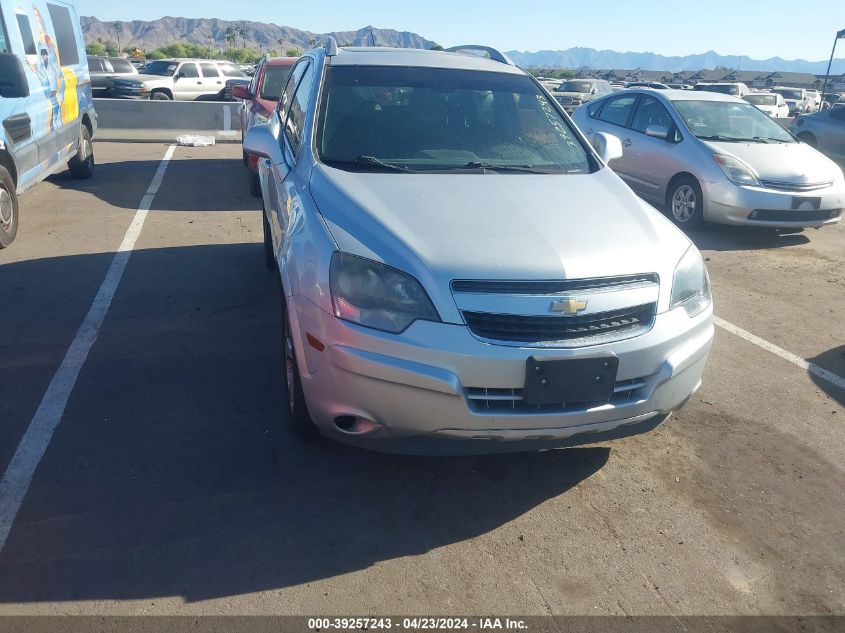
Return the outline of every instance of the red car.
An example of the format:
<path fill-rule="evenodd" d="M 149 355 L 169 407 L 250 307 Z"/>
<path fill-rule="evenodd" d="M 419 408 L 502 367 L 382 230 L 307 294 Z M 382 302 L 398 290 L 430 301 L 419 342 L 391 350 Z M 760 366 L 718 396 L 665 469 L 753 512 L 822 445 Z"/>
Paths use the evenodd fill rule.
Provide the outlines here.
<path fill-rule="evenodd" d="M 267 122 L 275 109 L 292 68 L 298 60 L 298 57 L 281 57 L 279 58 L 266 58 L 261 61 L 249 85 L 237 85 L 232 88 L 232 96 L 242 100 L 241 119 L 242 140 L 247 130 L 254 125 Z M 257 172 L 257 157 L 247 155 L 244 151 L 243 160 L 249 171 L 249 182 L 251 195 L 261 197 L 260 185 Z"/>

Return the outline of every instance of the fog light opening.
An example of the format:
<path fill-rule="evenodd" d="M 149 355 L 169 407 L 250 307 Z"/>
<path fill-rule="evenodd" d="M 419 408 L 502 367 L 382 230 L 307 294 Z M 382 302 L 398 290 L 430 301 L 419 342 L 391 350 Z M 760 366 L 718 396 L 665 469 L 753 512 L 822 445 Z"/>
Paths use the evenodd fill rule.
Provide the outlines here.
<path fill-rule="evenodd" d="M 334 419 L 334 423 L 337 429 L 345 434 L 354 435 L 363 435 L 371 433 L 379 428 L 378 424 L 368 419 L 352 415 L 345 415 L 343 416 L 338 416 Z"/>

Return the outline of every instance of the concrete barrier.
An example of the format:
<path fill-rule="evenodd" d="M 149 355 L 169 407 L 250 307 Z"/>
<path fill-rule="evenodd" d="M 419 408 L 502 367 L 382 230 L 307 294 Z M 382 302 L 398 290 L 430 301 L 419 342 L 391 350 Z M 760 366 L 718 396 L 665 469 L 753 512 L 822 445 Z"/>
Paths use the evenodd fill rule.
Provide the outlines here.
<path fill-rule="evenodd" d="M 240 119 L 241 102 L 163 101 L 116 99 L 95 99 L 95 106 L 98 118 L 97 140 L 125 142 L 175 142 L 177 135 L 194 134 L 214 137 L 216 142 L 241 142 Z"/>

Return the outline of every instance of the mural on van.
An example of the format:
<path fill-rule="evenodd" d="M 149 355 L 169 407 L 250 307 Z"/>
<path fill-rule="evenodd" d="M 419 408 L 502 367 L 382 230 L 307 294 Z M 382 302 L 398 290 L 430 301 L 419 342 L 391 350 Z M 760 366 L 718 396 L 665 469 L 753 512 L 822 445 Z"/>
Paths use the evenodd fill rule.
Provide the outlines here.
<path fill-rule="evenodd" d="M 61 53 L 55 41 L 47 31 L 40 11 L 33 4 L 32 13 L 34 18 L 37 55 L 27 55 L 27 64 L 37 77 L 45 97 L 50 105 L 50 111 L 44 122 L 45 131 L 50 132 L 76 119 L 79 112 L 76 75 L 72 69 L 61 65 Z"/>

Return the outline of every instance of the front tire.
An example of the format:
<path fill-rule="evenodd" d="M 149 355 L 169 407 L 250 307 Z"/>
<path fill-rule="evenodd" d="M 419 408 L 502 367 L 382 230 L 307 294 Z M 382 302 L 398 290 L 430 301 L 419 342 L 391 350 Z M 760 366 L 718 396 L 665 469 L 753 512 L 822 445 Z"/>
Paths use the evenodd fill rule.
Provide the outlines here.
<path fill-rule="evenodd" d="M 167 100 L 169 101 L 173 99 L 165 92 L 161 91 L 157 91 L 152 93 L 150 97 L 151 100 Z"/>
<path fill-rule="evenodd" d="M 68 162 L 68 166 L 73 177 L 79 179 L 85 179 L 90 178 L 94 175 L 95 169 L 95 163 L 93 147 L 91 139 L 91 134 L 86 125 L 82 125 L 81 137 L 76 155 Z"/>
<path fill-rule="evenodd" d="M 0 165 L 0 249 L 10 246 L 14 241 L 17 233 L 18 225 L 18 202 L 14 180 L 9 172 L 4 166 Z"/>
<path fill-rule="evenodd" d="M 274 257 L 272 237 L 269 222 L 266 217 L 266 213 L 262 210 L 263 230 L 263 240 L 265 260 L 265 265 L 267 269 L 272 271 L 276 269 L 275 257 Z"/>
<path fill-rule="evenodd" d="M 701 188 L 697 180 L 690 176 L 682 176 L 671 183 L 667 196 L 667 207 L 670 218 L 676 225 L 683 229 L 697 229 L 703 227 L 703 205 L 704 201 Z"/>
<path fill-rule="evenodd" d="M 252 196 L 258 198 L 262 196 L 261 186 L 259 176 L 252 168 L 248 166 L 249 189 Z"/>
<path fill-rule="evenodd" d="M 294 346 L 287 303 L 285 301 L 284 321 L 284 332 L 285 370 L 288 403 L 289 407 L 288 416 L 288 421 L 290 428 L 297 437 L 309 441 L 317 438 L 319 433 L 310 416 L 302 387 Z"/>

